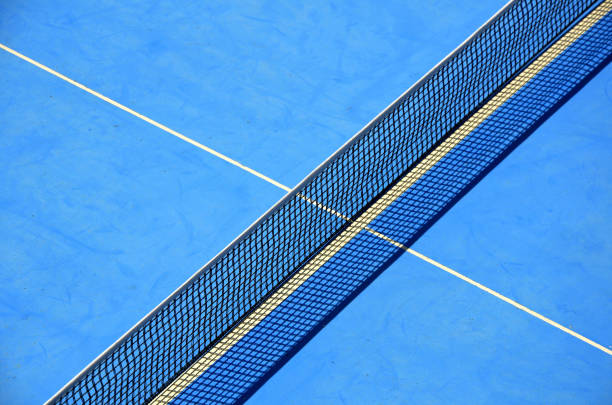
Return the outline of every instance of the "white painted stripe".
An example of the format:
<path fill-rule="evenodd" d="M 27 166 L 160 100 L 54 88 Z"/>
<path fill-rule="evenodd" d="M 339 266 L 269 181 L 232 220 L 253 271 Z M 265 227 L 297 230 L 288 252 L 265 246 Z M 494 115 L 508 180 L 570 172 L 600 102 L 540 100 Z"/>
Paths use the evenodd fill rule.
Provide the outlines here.
<path fill-rule="evenodd" d="M 216 157 L 225 161 L 275 186 L 286 191 L 290 191 L 290 188 L 251 168 L 215 150 L 192 139 L 144 115 L 137 112 L 126 106 L 107 97 L 96 91 L 91 89 L 80 83 L 75 81 L 60 73 L 0 43 L 0 48 L 25 61 L 53 75 L 90 94 L 130 114 L 192 145 L 211 154 Z"/>
<path fill-rule="evenodd" d="M 428 257 L 389 238 L 384 235 L 370 229 L 367 229 L 377 236 L 398 247 L 418 258 L 429 263 L 434 266 L 484 291 L 526 313 L 586 343 L 612 356 L 612 350 L 590 339 L 550 319 L 503 295 L 444 265 Z"/>

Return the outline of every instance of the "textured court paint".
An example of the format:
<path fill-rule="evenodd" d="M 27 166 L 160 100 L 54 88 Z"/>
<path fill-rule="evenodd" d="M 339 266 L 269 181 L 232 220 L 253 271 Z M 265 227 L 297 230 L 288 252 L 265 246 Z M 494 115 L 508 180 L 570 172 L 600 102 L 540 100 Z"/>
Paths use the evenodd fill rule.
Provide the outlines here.
<path fill-rule="evenodd" d="M 558 39 L 547 49 L 456 129 L 439 145 L 379 198 L 332 241 L 327 245 L 302 268 L 201 357 L 173 381 L 153 400 L 154 404 L 166 404 L 178 395 L 204 373 L 217 361 L 226 354 L 291 295 L 324 266 L 360 233 L 376 220 L 408 190 L 449 154 L 484 122 L 542 71 L 592 27 L 605 17 L 612 8 L 612 1 L 605 1 L 587 15 L 565 34 Z M 610 350 L 575 332 L 474 281 L 464 277 L 458 277 L 477 287 L 580 340 L 608 354 L 612 354 Z M 386 240 L 406 250 L 408 249 L 385 235 L 380 235 Z M 448 268 L 441 268 L 456 276 L 461 274 Z"/>
<path fill-rule="evenodd" d="M 15 13 L 0 13 L 0 18 L 13 17 L 14 25 L 0 24 L 0 29 L 12 40 L 21 40 L 27 45 L 35 47 L 38 52 L 46 52 L 50 59 L 59 60 L 67 57 L 78 66 L 74 68 L 76 73 L 82 73 L 84 77 L 91 77 L 115 90 L 123 97 L 137 99 L 149 108 L 158 110 L 162 113 L 171 114 L 176 111 L 175 118 L 185 125 L 185 121 L 194 128 L 198 126 L 193 117 L 202 112 L 201 108 L 202 104 L 197 103 L 202 100 L 200 94 L 194 94 L 201 99 L 193 101 L 193 97 L 182 98 L 180 91 L 186 92 L 188 96 L 192 96 L 186 83 L 192 85 L 202 78 L 196 77 L 197 69 L 187 68 L 195 74 L 189 74 L 185 77 L 170 77 L 166 76 L 161 80 L 158 72 L 166 70 L 138 62 L 148 61 L 146 53 L 162 49 L 165 53 L 176 52 L 174 48 L 151 46 L 151 51 L 147 51 L 142 47 L 134 46 L 142 51 L 135 54 L 130 54 L 125 50 L 134 44 L 128 44 L 133 38 L 129 38 L 130 32 L 119 32 L 113 36 L 112 30 L 118 26 L 118 22 L 108 18 L 114 16 L 112 8 L 101 3 L 104 7 L 101 11 L 86 13 L 88 7 L 93 7 L 82 2 L 70 6 L 71 10 L 62 9 L 66 4 L 54 4 L 52 9 L 32 3 L 21 14 Z M 455 16 L 450 15 L 444 16 L 436 15 L 441 11 L 435 8 L 441 3 L 431 2 L 432 6 L 426 5 L 431 13 L 424 12 L 417 23 L 407 27 L 414 30 L 409 39 L 413 48 L 409 49 L 405 47 L 399 51 L 391 46 L 384 53 L 393 55 L 398 64 L 382 69 L 366 64 L 371 69 L 372 77 L 384 77 L 379 71 L 391 73 L 393 81 L 401 80 L 400 85 L 392 86 L 382 80 L 375 80 L 375 88 L 361 88 L 357 91 L 352 90 L 352 85 L 367 83 L 364 78 L 355 74 L 344 80 L 348 76 L 340 74 L 333 78 L 341 88 L 338 94 L 360 95 L 366 99 L 362 104 L 356 103 L 347 115 L 342 115 L 343 110 L 339 107 L 331 117 L 326 117 L 326 121 L 317 128 L 331 136 L 334 141 L 339 137 L 350 135 L 361 123 L 365 122 L 399 92 L 408 85 L 476 27 L 489 15 L 499 7 L 501 3 L 488 5 L 489 9 L 483 13 L 481 8 L 475 10 L 471 9 L 467 16 L 462 5 L 442 4 L 443 13 L 456 13 Z M 306 164 L 301 161 L 297 164 L 286 164 L 290 159 L 279 164 L 281 176 L 294 176 L 296 180 L 333 150 L 341 141 L 334 142 L 330 145 L 321 145 L 321 137 L 314 141 L 309 138 L 304 139 L 305 131 L 301 135 L 294 133 L 290 136 L 285 136 L 285 145 L 272 139 L 266 141 L 266 145 L 262 146 L 257 144 L 247 152 L 253 152 L 274 150 L 274 154 L 267 155 L 262 161 L 269 165 L 275 164 L 273 158 L 278 150 L 273 148 L 281 147 L 290 149 L 294 142 L 303 142 L 298 149 L 294 149 L 289 152 L 297 154 L 289 157 L 292 159 L 299 154 L 299 158 L 310 159 L 310 155 L 316 155 Z M 314 111 L 313 116 L 324 110 L 327 111 L 329 106 L 347 106 L 337 101 L 321 107 L 328 101 L 325 96 L 316 99 L 310 110 L 308 105 L 300 106 L 302 111 Z M 181 72 L 180 64 L 185 60 L 177 56 L 163 61 L 157 66 L 177 72 Z M 279 100 L 292 107 L 286 109 L 289 113 L 274 122 L 286 125 L 293 120 L 299 121 L 305 117 L 294 117 L 290 115 L 295 105 L 289 103 L 296 102 L 292 99 Z M 99 25 L 97 29 L 109 29 L 109 37 L 83 34 L 81 30 L 91 29 L 87 25 L 92 22 Z M 444 35 L 435 36 L 427 29 L 432 29 L 431 25 L 446 24 Z M 118 57 L 108 57 L 109 48 L 120 45 L 127 35 L 127 45 L 117 51 Z M 150 35 L 154 43 L 155 35 L 164 39 L 170 37 L 161 30 L 173 28 L 160 27 L 159 33 L 155 29 Z M 236 132 L 231 135 L 239 135 L 234 138 L 230 136 L 220 137 L 221 142 L 233 142 L 245 136 Z M 333 83 L 324 83 L 320 88 L 327 90 L 323 93 L 335 96 L 335 89 L 329 90 Z M 146 10 L 149 17 L 159 18 L 157 9 Z M 411 63 L 408 67 L 401 60 L 406 54 L 410 55 Z M 344 69 L 359 69 L 363 64 L 350 64 Z M 107 80 L 105 73 L 111 73 L 114 79 L 119 78 L 126 81 Z M 40 109 L 30 113 L 31 118 L 40 116 Z M 260 123 L 259 129 L 268 130 L 271 125 Z M 342 125 L 356 125 L 351 130 L 345 131 Z M 163 97 L 156 93 L 161 93 L 166 96 L 176 88 L 178 90 L 169 97 Z M 361 106 L 368 103 L 378 104 L 369 109 Z M 194 52 L 179 53 L 174 55 L 188 55 L 193 58 Z M 311 148 L 305 158 L 302 154 L 305 147 Z M 179 110 L 183 105 L 187 106 L 188 114 Z M 264 89 L 251 89 L 251 96 Z M 389 38 L 393 37 L 392 33 L 388 32 L 381 37 Z M 3 6 L 14 6 L 18 2 L 8 2 Z M 363 117 L 355 117 L 359 108 Z M 482 2 L 477 2 L 476 7 L 484 7 Z M 453 29 L 458 26 L 464 30 L 459 32 Z M 315 96 L 320 97 L 315 89 L 311 89 Z M 423 41 L 429 42 L 427 47 L 422 47 Z M 25 79 L 29 78 L 30 74 L 23 73 Z M 591 101 L 587 100 L 584 107 L 589 106 Z M 405 74 L 412 78 L 404 81 Z M 308 168 L 300 172 L 299 166 Z M 304 120 L 308 122 L 313 117 L 309 116 Z M 134 88 L 142 89 L 140 93 L 136 92 Z M 285 91 L 279 91 L 278 95 L 284 95 Z M 264 100 L 270 102 L 269 94 Z M 347 73 L 338 68 L 338 73 Z M 288 129 L 295 132 L 298 127 Z M 140 28 L 131 26 L 132 31 Z M 86 42 L 93 37 L 96 41 Z M 250 114 L 256 109 L 251 106 Z M 131 22 L 126 17 L 123 22 Z M 354 46 L 353 52 L 360 49 Z M 438 52 L 435 56 L 431 56 L 433 52 Z M 161 90 L 152 92 L 152 88 Z M 182 116 L 189 117 L 181 121 Z M 122 66 L 113 65 L 121 62 Z M 323 76 L 331 70 L 320 74 Z M 440 45 L 440 41 L 448 46 Z M 251 137 L 246 141 L 254 141 Z M 325 148 L 325 150 L 317 150 L 317 148 Z M 142 66 L 140 71 L 133 73 Z M 35 85 L 28 82 L 27 86 Z M 471 20 L 466 23 L 466 17 Z M 376 22 L 368 19 L 369 23 Z M 175 10 L 175 17 L 179 12 Z M 474 24 L 468 27 L 469 22 Z M 153 88 L 150 83 L 156 84 Z M 205 94 L 216 93 L 212 91 Z M 274 171 L 269 172 L 274 176 Z M 320 136 L 315 132 L 314 136 Z M 286 78 L 286 74 L 281 77 Z"/>
<path fill-rule="evenodd" d="M 0 49 L 7 52 L 20 59 L 35 66 L 52 75 L 114 106 L 137 118 L 142 120 L 153 126 L 178 138 L 204 151 L 257 177 L 285 191 L 290 191 L 290 188 L 281 184 L 265 175 L 229 157 L 170 128 L 150 118 L 139 113 L 128 107 L 113 100 L 94 90 L 89 88 L 83 84 L 75 81 L 59 72 L 28 57 L 15 50 L 8 47 L 0 42 Z"/>
<path fill-rule="evenodd" d="M 386 2 L 375 7 L 371 2 L 329 4 L 323 1 L 291 6 L 257 2 L 173 3 L 84 1 L 52 3 L 40 0 L 0 2 L 0 41 L 134 109 L 289 185 L 293 185 L 502 6 L 505 1 Z M 6 54 L 1 56 L 3 88 L 0 115 L 4 133 L 20 137 L 18 148 L 4 149 L 21 172 L 9 179 L 5 170 L 0 179 L 23 209 L 45 205 L 48 210 L 36 227 L 25 220 L 1 231 L 12 235 L 1 246 L 8 251 L 0 275 L 9 293 L 2 302 L 0 361 L 0 398 L 15 403 L 41 403 L 237 234 L 279 196 L 277 190 L 222 163 L 216 163 L 203 153 L 137 120 Z M 91 145 L 88 128 L 104 136 Z M 89 170 L 84 178 L 74 168 L 73 160 Z M 130 291 L 135 301 L 122 299 L 123 291 Z M 56 137 L 65 149 L 54 152 Z M 152 166 L 165 163 L 160 176 Z M 3 206 L 2 223 L 10 219 Z M 55 214 L 59 206 L 65 207 L 63 215 Z M 142 284 L 128 282 L 143 277 Z"/>
<path fill-rule="evenodd" d="M 21 61 L 3 51 L 0 55 L 1 116 L 0 159 L 4 165 L 0 177 L 0 387 L 0 403 L 13 404 L 41 403 L 45 400 L 198 268 L 222 248 L 284 193 L 275 187 L 259 181 L 173 137 L 159 136 L 159 131 Z"/>
<path fill-rule="evenodd" d="M 393 240 L 388 238 L 377 232 L 371 232 L 374 234 L 394 245 L 399 247 L 410 254 L 462 280 L 487 293 L 540 320 L 600 350 L 609 355 L 612 355 L 612 350 L 570 329 L 547 317 L 532 310 L 510 298 L 503 295 L 496 291 L 491 289 L 472 279 L 416 251 L 400 244 Z"/>

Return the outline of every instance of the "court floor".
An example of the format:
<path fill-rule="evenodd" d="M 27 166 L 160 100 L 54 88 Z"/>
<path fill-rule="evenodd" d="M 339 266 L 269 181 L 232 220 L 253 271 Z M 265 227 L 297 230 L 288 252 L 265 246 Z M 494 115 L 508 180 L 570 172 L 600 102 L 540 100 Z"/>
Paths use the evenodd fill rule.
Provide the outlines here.
<path fill-rule="evenodd" d="M 0 176 L 1 252 L 4 259 L 0 268 L 0 398 L 17 404 L 43 402 L 245 228 L 309 172 L 501 7 L 503 1 L 405 2 L 288 5 L 237 2 L 161 4 L 97 2 L 54 3 L 39 1 L 0 4 L 0 43 L 133 110 L 128 112 L 0 48 L 1 118 L 5 135 L 0 141 L 4 170 Z M 405 254 L 313 339 L 251 398 L 250 403 L 483 403 L 487 402 L 608 403 L 612 400 L 612 358 L 610 354 L 536 318 L 413 255 Z M 612 117 L 612 70 L 608 66 L 443 217 L 412 248 L 608 349 L 612 348 L 612 287 L 610 227 L 612 220 Z M 208 147 L 258 172 L 259 177 L 202 149 Z M 190 144 L 164 128 L 189 138 Z"/>

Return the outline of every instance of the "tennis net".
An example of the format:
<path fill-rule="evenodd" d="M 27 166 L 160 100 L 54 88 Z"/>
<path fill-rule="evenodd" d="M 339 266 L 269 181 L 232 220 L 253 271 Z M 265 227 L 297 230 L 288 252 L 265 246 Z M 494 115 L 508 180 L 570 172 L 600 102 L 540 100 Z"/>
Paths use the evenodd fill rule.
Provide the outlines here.
<path fill-rule="evenodd" d="M 49 401 L 57 404 L 122 403 L 225 403 L 243 400 L 280 364 L 402 252 L 398 244 L 409 246 L 444 212 L 580 86 L 609 61 L 612 50 L 612 20 L 609 1 L 579 0 L 518 0 L 508 4 L 470 38 L 361 131 L 165 301 L 127 333 Z M 490 104 L 535 65 L 536 71 L 492 109 Z M 453 136 L 480 114 L 486 114 L 465 136 L 452 143 Z M 434 157 L 435 161 L 403 188 L 397 188 L 413 173 Z M 590 17 L 592 23 L 575 38 L 566 35 Z M 540 57 L 562 42 L 562 49 L 544 63 Z M 394 198 L 382 207 L 380 202 L 395 191 Z M 275 304 L 259 317 L 255 315 L 271 303 Z M 198 368 L 199 360 L 214 359 Z M 293 289 L 296 276 L 304 278 Z M 174 382 L 188 374 L 182 385 Z"/>

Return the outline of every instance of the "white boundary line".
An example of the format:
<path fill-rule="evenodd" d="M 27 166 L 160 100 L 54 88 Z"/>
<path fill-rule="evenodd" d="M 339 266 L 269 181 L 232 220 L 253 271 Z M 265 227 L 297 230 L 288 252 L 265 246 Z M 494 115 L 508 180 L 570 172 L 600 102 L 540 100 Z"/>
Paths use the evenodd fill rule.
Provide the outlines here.
<path fill-rule="evenodd" d="M 515 307 L 556 328 L 604 352 L 609 355 L 612 355 L 612 350 L 611 350 L 556 322 L 499 293 L 448 267 L 443 265 L 436 261 L 422 254 L 404 246 L 400 247 L 407 252 L 452 275 L 478 288 Z"/>
<path fill-rule="evenodd" d="M 96 91 L 42 64 L 16 51 L 1 43 L 0 48 L 13 55 L 51 74 L 88 93 L 128 113 L 190 144 L 211 154 L 216 157 L 225 161 L 273 185 L 286 191 L 290 191 L 290 188 L 251 168 L 215 150 L 192 139 L 144 115 L 139 113 L 124 105 L 107 97 Z"/>
<path fill-rule="evenodd" d="M 554 321 L 499 293 L 456 271 L 416 251 L 390 239 L 380 233 L 377 236 L 400 248 L 418 258 L 450 274 L 511 305 L 520 310 L 525 312 L 546 323 L 584 342 L 604 352 L 609 355 L 612 355 L 612 350 Z"/>

